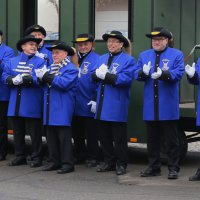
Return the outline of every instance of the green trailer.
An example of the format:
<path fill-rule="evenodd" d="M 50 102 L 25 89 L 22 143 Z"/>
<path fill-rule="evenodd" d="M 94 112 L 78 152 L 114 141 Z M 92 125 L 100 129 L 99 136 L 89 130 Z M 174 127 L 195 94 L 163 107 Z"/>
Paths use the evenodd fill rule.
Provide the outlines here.
<path fill-rule="evenodd" d="M 115 26 L 131 39 L 132 47 L 132 55 L 137 59 L 140 52 L 150 47 L 150 40 L 144 36 L 155 26 L 162 26 L 166 27 L 173 33 L 175 42 L 175 47 L 183 51 L 186 57 L 191 50 L 195 45 L 200 43 L 200 11 L 200 0 L 122 0 L 0 0 L 0 28 L 5 32 L 4 41 L 16 50 L 15 46 L 20 37 L 22 37 L 25 29 L 29 26 L 37 23 L 46 27 L 42 20 L 47 18 L 47 25 L 50 25 L 57 19 L 54 32 L 49 30 L 48 43 L 55 39 L 59 39 L 67 42 L 68 44 L 73 45 L 71 42 L 78 33 L 89 32 L 95 35 L 96 39 L 96 43 L 95 47 L 97 52 L 101 54 L 105 52 L 106 47 L 100 36 L 106 30 Z M 188 84 L 185 76 L 180 83 L 180 110 L 181 115 L 179 127 L 181 146 L 180 150 L 183 158 L 187 151 L 187 146 L 188 142 L 194 142 L 199 140 L 198 134 L 199 130 L 195 124 L 196 118 L 195 113 L 195 107 L 197 89 L 193 86 Z M 143 95 L 143 84 L 138 82 L 134 81 L 132 87 L 128 123 L 128 142 L 146 143 L 146 136 L 144 123 L 142 119 Z M 200 52 L 197 48 L 192 55 L 188 59 L 186 63 L 190 64 L 198 58 Z M 191 132 L 193 133 L 186 136 L 184 132 Z M 53 6 L 49 11 L 48 10 L 49 6 Z M 53 7 L 56 10 L 52 11 Z M 52 21 L 52 16 L 55 16 Z"/>

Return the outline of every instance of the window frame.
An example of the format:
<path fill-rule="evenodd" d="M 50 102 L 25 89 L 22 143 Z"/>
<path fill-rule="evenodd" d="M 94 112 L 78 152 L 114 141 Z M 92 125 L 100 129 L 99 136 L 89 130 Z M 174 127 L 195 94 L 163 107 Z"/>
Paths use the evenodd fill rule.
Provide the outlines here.
<path fill-rule="evenodd" d="M 60 8 L 61 4 L 61 0 L 58 0 L 59 4 L 59 8 L 58 19 L 58 39 L 54 40 L 45 40 L 47 39 L 43 40 L 47 43 L 52 43 L 58 40 L 60 40 L 61 36 L 60 32 L 61 30 L 61 11 L 60 13 L 61 9 Z M 40 0 L 36 0 L 36 22 L 38 25 L 38 1 Z M 45 30 L 46 30 L 46 29 L 44 26 Z"/>
<path fill-rule="evenodd" d="M 128 37 L 131 42 L 133 41 L 133 27 L 132 29 L 133 25 L 133 11 L 132 6 L 134 2 L 134 0 L 128 0 Z M 95 31 L 95 21 L 96 23 L 95 15 L 96 17 L 95 9 L 96 0 L 93 0 L 91 4 L 90 21 L 90 25 L 89 29 L 93 34 L 96 38 Z M 102 39 L 95 39 L 95 42 L 104 42 L 104 40 Z"/>

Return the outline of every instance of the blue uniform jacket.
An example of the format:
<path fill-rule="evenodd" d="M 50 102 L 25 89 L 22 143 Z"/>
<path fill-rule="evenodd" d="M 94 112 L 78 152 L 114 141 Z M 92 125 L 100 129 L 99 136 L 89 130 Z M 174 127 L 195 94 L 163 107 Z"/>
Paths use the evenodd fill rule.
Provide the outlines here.
<path fill-rule="evenodd" d="M 195 73 L 194 77 L 191 78 L 187 77 L 189 82 L 190 83 L 196 85 L 198 85 L 198 96 L 197 105 L 196 120 L 196 125 L 199 126 L 200 126 L 200 58 L 199 58 L 195 67 Z"/>
<path fill-rule="evenodd" d="M 8 86 L 5 83 L 4 85 L 2 79 L 2 75 L 5 65 L 5 63 L 8 62 L 9 59 L 15 56 L 14 51 L 14 50 L 3 43 L 0 46 L 0 77 L 1 75 L 0 82 L 0 101 L 8 101 L 9 99 L 10 94 L 10 90 Z"/>
<path fill-rule="evenodd" d="M 94 118 L 106 121 L 121 122 L 126 122 L 128 117 L 128 111 L 130 95 L 130 89 L 131 87 L 134 74 L 135 66 L 135 59 L 129 55 L 123 52 L 121 52 L 121 53 L 115 56 L 109 68 L 109 73 L 115 76 L 115 81 L 111 84 L 105 82 L 107 81 L 100 81 L 98 85 L 97 92 L 97 111 Z M 107 64 L 109 56 L 109 53 L 108 53 L 101 56 L 97 64 L 97 67 L 99 67 L 103 64 Z M 100 105 L 100 101 L 103 102 L 101 108 Z M 104 92 L 101 91 L 102 87 L 104 88 Z"/>
<path fill-rule="evenodd" d="M 32 118 L 40 118 L 42 117 L 43 99 L 43 93 L 42 89 L 38 86 L 37 77 L 36 78 L 34 69 L 40 68 L 44 66 L 45 62 L 44 60 L 35 56 L 34 56 L 30 59 L 29 60 L 27 55 L 23 53 L 22 53 L 16 57 L 12 58 L 6 65 L 5 69 L 2 76 L 4 83 L 7 83 L 7 79 L 10 77 L 14 77 L 18 74 L 26 74 L 32 76 L 33 81 L 32 85 L 28 86 L 24 86 L 22 85 L 18 86 L 14 86 L 14 85 L 10 87 L 10 95 L 8 111 L 8 116 L 16 116 Z"/>
<path fill-rule="evenodd" d="M 66 62 L 68 63 L 63 64 L 58 73 L 53 80 L 52 84 L 49 88 L 49 86 L 45 86 L 44 91 L 44 110 L 43 121 L 44 125 L 57 126 L 71 126 L 72 117 L 74 113 L 75 104 L 76 82 L 77 84 L 78 74 L 78 70 L 75 65 L 70 62 Z M 51 69 L 51 65 L 50 68 Z M 50 71 L 51 74 L 51 70 Z"/>
<path fill-rule="evenodd" d="M 96 88 L 96 84 L 92 81 L 91 74 L 95 71 L 97 62 L 99 57 L 99 55 L 92 51 L 92 52 L 89 53 L 82 63 L 79 70 L 79 76 L 78 80 L 76 98 L 75 115 L 78 116 L 94 117 L 94 115 L 91 111 L 91 106 L 88 106 L 87 103 L 88 103 L 92 100 L 95 100 Z"/>
<path fill-rule="evenodd" d="M 179 50 L 172 48 L 168 47 L 159 55 L 152 49 L 142 52 L 139 57 L 135 73 L 135 77 L 137 80 L 141 80 L 145 81 L 144 91 L 143 114 L 143 119 L 151 121 L 158 120 L 175 120 L 179 119 L 179 83 L 184 73 L 184 66 L 183 53 Z M 156 81 L 150 77 L 154 71 L 156 59 L 156 56 L 160 57 L 159 67 L 161 68 L 163 72 L 161 77 Z M 148 64 L 149 61 L 151 61 L 151 65 L 153 66 L 150 71 L 150 75 L 142 80 L 141 76 L 141 72 L 144 64 Z M 157 113 L 158 119 L 155 119 L 155 100 L 157 103 L 158 108 Z M 157 94 L 154 92 L 157 91 Z"/>
<path fill-rule="evenodd" d="M 45 44 L 44 43 L 42 47 L 38 49 L 38 53 L 36 53 L 36 56 L 45 60 L 46 61 L 46 65 L 48 66 L 52 64 L 53 63 L 52 52 L 47 49 L 47 47 L 51 47 L 51 45 Z M 18 55 L 19 55 L 23 52 L 18 51 Z"/>
<path fill-rule="evenodd" d="M 52 56 L 52 52 L 47 49 L 46 48 L 46 47 L 50 47 L 52 45 L 45 44 L 40 48 L 39 47 L 38 52 L 44 54 L 44 59 L 46 60 L 47 64 L 47 65 L 51 65 L 53 62 Z"/>

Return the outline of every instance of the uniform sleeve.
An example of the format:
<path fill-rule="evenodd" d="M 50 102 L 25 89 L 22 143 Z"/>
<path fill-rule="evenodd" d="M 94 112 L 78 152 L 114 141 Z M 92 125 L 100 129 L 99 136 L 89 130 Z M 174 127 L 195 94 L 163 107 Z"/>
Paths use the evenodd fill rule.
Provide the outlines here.
<path fill-rule="evenodd" d="M 14 51 L 13 49 L 9 48 L 7 49 L 9 50 L 6 50 L 4 55 L 1 61 L 0 62 L 0 72 L 2 73 L 4 69 L 6 62 L 8 62 L 10 58 L 11 58 L 15 56 Z"/>
<path fill-rule="evenodd" d="M 135 66 L 134 77 L 134 78 L 139 81 L 146 81 L 150 76 L 151 75 L 146 75 L 143 71 L 143 65 L 144 65 L 142 61 L 141 57 L 140 55 L 137 63 Z"/>
<path fill-rule="evenodd" d="M 37 79 L 35 72 L 35 69 L 43 68 L 46 64 L 46 61 L 43 59 L 38 58 L 40 61 L 37 65 L 33 70 L 32 77 L 32 81 L 30 82 L 29 80 L 29 83 L 36 86 L 36 85 L 40 85 L 40 81 L 38 81 L 38 77 Z"/>
<path fill-rule="evenodd" d="M 187 76 L 187 79 L 190 84 L 197 85 L 200 83 L 199 78 L 200 80 L 200 58 L 199 58 L 195 67 L 195 73 L 193 77 L 191 78 L 188 77 L 190 76 Z"/>
<path fill-rule="evenodd" d="M 59 75 L 54 78 L 52 83 L 52 87 L 66 91 L 67 91 L 76 85 L 76 84 L 78 77 L 78 69 L 75 67 L 70 67 L 72 68 L 68 68 L 63 74 Z"/>
<path fill-rule="evenodd" d="M 24 75 L 23 80 L 22 86 L 27 86 L 28 87 L 33 85 L 33 77 L 31 76 L 25 76 Z"/>
<path fill-rule="evenodd" d="M 91 77 L 93 82 L 96 83 L 100 82 L 102 80 L 96 76 L 96 72 L 95 72 L 97 68 L 101 65 L 100 62 L 100 60 L 98 56 L 97 62 L 96 62 L 94 66 L 93 64 L 93 67 L 91 71 Z"/>
<path fill-rule="evenodd" d="M 2 82 L 5 84 L 9 84 L 7 85 L 13 86 L 12 78 L 15 76 L 12 74 L 11 65 L 11 61 L 9 61 L 5 63 L 4 69 L 2 75 Z"/>
<path fill-rule="evenodd" d="M 132 56 L 131 58 L 127 60 L 127 61 L 124 65 L 122 70 L 117 74 L 116 75 L 110 74 L 108 77 L 106 74 L 105 82 L 107 81 L 112 84 L 113 81 L 113 85 L 122 87 L 125 86 L 131 85 L 132 81 L 134 77 L 135 65 L 136 63 L 134 58 Z"/>

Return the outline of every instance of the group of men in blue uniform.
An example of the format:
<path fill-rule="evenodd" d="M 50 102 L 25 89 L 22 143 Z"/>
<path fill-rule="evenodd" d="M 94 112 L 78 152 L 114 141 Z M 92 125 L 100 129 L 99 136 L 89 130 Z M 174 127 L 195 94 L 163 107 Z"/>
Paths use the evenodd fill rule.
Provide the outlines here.
<path fill-rule="evenodd" d="M 32 167 L 38 167 L 42 165 L 42 130 L 45 130 L 49 153 L 48 164 L 41 169 L 45 171 L 57 170 L 58 174 L 68 173 L 74 171 L 74 163 L 85 161 L 88 167 L 97 167 L 97 172 L 116 171 L 117 176 L 125 174 L 128 162 L 127 145 L 127 122 L 130 91 L 133 79 L 144 82 L 144 97 L 143 118 L 146 123 L 147 131 L 147 149 L 149 161 L 148 168 L 141 172 L 141 177 L 159 176 L 161 172 L 160 151 L 161 136 L 165 139 L 167 145 L 168 165 L 169 172 L 168 179 L 177 179 L 179 170 L 179 145 L 177 124 L 179 117 L 179 83 L 186 69 L 189 81 L 198 84 L 198 63 L 195 71 L 195 65 L 184 67 L 183 53 L 177 49 L 169 47 L 169 41 L 173 36 L 168 30 L 159 26 L 146 36 L 151 39 L 152 48 L 141 53 L 137 63 L 134 58 L 123 50 L 131 46 L 129 41 L 120 31 L 112 31 L 103 35 L 103 39 L 107 44 L 108 53 L 101 56 L 94 52 L 94 37 L 89 34 L 79 34 L 73 42 L 77 45 L 77 52 L 63 41 L 56 41 L 53 45 L 45 46 L 44 41 L 46 34 L 45 29 L 37 24 L 28 28 L 24 37 L 18 41 L 17 48 L 19 52 L 18 56 L 14 57 L 13 50 L 3 44 L 0 46 L 6 53 L 0 52 L 2 83 L 0 91 L 5 87 L 10 87 L 10 97 L 0 100 L 3 103 L 0 110 L 5 117 L 6 106 L 4 106 L 5 102 L 9 105 L 7 114 L 12 120 L 14 135 L 15 159 L 8 164 L 14 166 L 27 163 Z M 32 144 L 32 153 L 27 159 L 25 149 L 25 133 L 30 133 Z M 5 128 L 2 125 L 0 142 L 6 144 Z M 100 157 L 99 140 L 102 149 L 104 162 L 99 165 Z M 4 160 L 6 155 L 5 147 L 3 152 L 0 148 L 0 160 Z M 200 169 L 197 173 L 189 180 L 200 180 Z M 74 142 L 74 153 L 72 145 L 72 137 Z M 45 129 L 41 129 L 43 123 Z"/>

